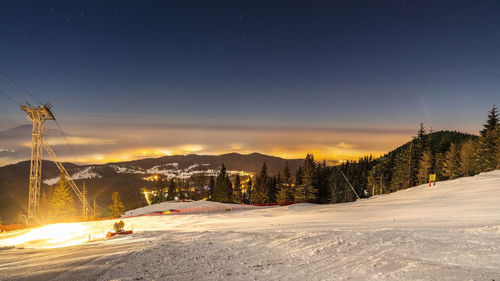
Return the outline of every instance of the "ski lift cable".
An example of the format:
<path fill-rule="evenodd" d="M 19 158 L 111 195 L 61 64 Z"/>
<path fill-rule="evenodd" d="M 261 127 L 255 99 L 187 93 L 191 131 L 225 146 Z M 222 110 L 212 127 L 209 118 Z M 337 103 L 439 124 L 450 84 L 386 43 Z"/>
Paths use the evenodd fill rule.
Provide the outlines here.
<path fill-rule="evenodd" d="M 76 161 L 79 162 L 78 156 L 77 155 L 75 151 L 68 140 L 67 137 L 62 128 L 56 118 L 55 120 L 54 120 L 58 128 L 66 143 L 66 144 L 71 151 L 73 155 L 74 156 Z"/>
<path fill-rule="evenodd" d="M 0 94 L 10 101 L 14 103 L 19 106 L 22 105 L 16 101 L 12 98 L 6 94 L 4 92 L 0 91 Z"/>
<path fill-rule="evenodd" d="M 343 176 L 351 188 L 355 195 L 356 195 L 357 199 L 360 199 L 359 195 L 357 193 L 354 188 L 349 181 L 345 175 L 342 171 L 342 170 L 339 169 L 340 172 Z"/>
<path fill-rule="evenodd" d="M 44 104 L 25 88 L 4 72 L 4 71 L 0 70 L 0 75 L 1 75 L 12 83 L 19 89 L 23 92 L 41 105 L 42 104 Z M 57 120 L 58 119 L 54 119 L 55 122 L 68 147 L 72 153 L 75 158 L 76 161 L 80 161 L 79 160 L 74 150 L 70 144 L 66 135 L 62 129 L 62 128 Z M 21 104 L 18 103 L 14 100 L 6 95 L 7 94 L 1 93 L 15 103 L 20 106 Z"/>
<path fill-rule="evenodd" d="M 66 175 L 69 184 L 78 197 L 81 201 L 94 215 L 95 217 L 95 209 L 90 206 L 88 202 L 84 199 L 83 195 L 76 184 L 73 180 L 71 176 L 60 161 L 57 159 L 53 145 L 52 145 L 48 139 L 48 138 L 44 137 L 44 141 L 46 150 L 50 155 L 53 161 L 62 173 Z"/>
<path fill-rule="evenodd" d="M 35 101 L 39 103 L 39 105 L 40 105 L 44 104 L 26 89 L 23 87 L 12 78 L 4 72 L 5 71 L 0 70 L 0 75 L 1 75 L 8 80 L 28 96 Z"/>

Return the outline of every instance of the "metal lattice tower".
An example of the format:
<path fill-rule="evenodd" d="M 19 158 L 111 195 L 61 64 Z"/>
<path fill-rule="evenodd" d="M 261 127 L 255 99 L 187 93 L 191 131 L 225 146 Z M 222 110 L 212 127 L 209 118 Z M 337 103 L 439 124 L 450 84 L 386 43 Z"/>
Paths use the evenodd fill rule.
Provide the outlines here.
<path fill-rule="evenodd" d="M 86 199 L 87 194 L 86 189 L 83 194 L 72 179 L 70 175 L 58 159 L 52 147 L 48 142 L 44 135 L 43 125 L 46 120 L 56 120 L 50 109 L 51 105 L 48 103 L 44 105 L 35 107 L 28 104 L 26 105 L 21 105 L 21 109 L 25 111 L 28 115 L 28 119 L 33 122 L 32 137 L 31 162 L 30 168 L 29 187 L 28 214 L 27 219 L 28 224 L 32 224 L 38 215 L 38 211 L 40 195 L 41 180 L 42 162 L 42 152 L 44 147 L 60 171 L 65 175 L 69 185 L 73 190 L 82 204 L 84 211 L 84 220 L 88 220 L 88 215 L 90 212 L 94 218 L 95 216 L 95 205 L 93 209 Z"/>
<path fill-rule="evenodd" d="M 27 113 L 29 120 L 33 122 L 32 133 L 31 162 L 30 165 L 29 188 L 28 213 L 27 219 L 30 224 L 34 218 L 37 215 L 40 195 L 42 161 L 44 122 L 47 120 L 56 120 L 50 110 L 51 106 L 48 102 L 47 104 L 35 107 L 28 105 L 21 105 L 21 109 Z"/>

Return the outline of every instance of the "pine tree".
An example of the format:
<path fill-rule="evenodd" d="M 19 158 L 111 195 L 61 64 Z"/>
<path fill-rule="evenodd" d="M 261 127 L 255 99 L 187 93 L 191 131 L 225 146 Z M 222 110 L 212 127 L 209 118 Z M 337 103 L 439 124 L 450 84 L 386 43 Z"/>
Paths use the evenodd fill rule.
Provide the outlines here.
<path fill-rule="evenodd" d="M 423 122 L 421 122 L 419 126 L 418 132 L 417 134 L 417 138 L 421 144 L 422 148 L 426 148 L 427 147 L 426 132 Z"/>
<path fill-rule="evenodd" d="M 118 192 L 113 192 L 112 195 L 112 202 L 109 206 L 110 214 L 111 217 L 118 217 L 122 215 L 125 211 L 125 207 L 121 200 Z"/>
<path fill-rule="evenodd" d="M 250 203 L 251 200 L 250 200 L 252 192 L 253 186 L 252 177 L 250 176 L 248 181 L 247 183 L 247 187 L 245 197 L 245 201 L 246 199 L 247 203 Z"/>
<path fill-rule="evenodd" d="M 496 106 L 494 106 L 489 113 L 487 121 L 480 133 L 479 150 L 479 167 L 482 172 L 486 171 L 490 171 L 496 169 L 499 164 L 500 146 L 499 142 L 500 134 L 500 123 L 498 114 Z"/>
<path fill-rule="evenodd" d="M 450 146 L 450 148 L 445 154 L 443 162 L 443 174 L 446 178 L 450 179 L 454 179 L 459 177 L 461 176 L 460 171 L 460 164 L 459 153 L 457 147 L 453 142 Z"/>
<path fill-rule="evenodd" d="M 236 175 L 233 187 L 233 198 L 235 203 L 242 203 L 243 201 L 243 196 L 242 192 L 240 175 L 238 174 L 236 174 Z"/>
<path fill-rule="evenodd" d="M 289 168 L 288 161 L 286 161 L 280 186 L 277 196 L 277 202 L 280 203 L 289 203 L 294 201 L 294 192 Z"/>
<path fill-rule="evenodd" d="M 332 189 L 329 183 L 330 173 L 331 173 L 330 169 L 324 160 L 321 164 L 317 165 L 314 176 L 315 178 L 313 182 L 313 186 L 315 186 L 318 191 L 318 203 L 322 204 L 326 204 L 331 203 L 333 198 Z"/>
<path fill-rule="evenodd" d="M 295 195 L 294 193 L 295 202 L 307 202 L 312 203 L 316 202 L 317 198 L 318 192 L 317 188 L 313 186 L 313 181 L 316 165 L 314 160 L 314 156 L 308 153 L 305 159 L 301 177 L 302 184 L 296 186 Z"/>
<path fill-rule="evenodd" d="M 285 162 L 285 167 L 283 171 L 283 182 L 286 184 L 291 184 L 291 177 L 288 161 Z"/>
<path fill-rule="evenodd" d="M 391 181 L 392 171 L 391 167 L 392 165 L 391 161 L 391 157 L 385 156 L 379 159 L 377 164 L 371 169 L 367 177 L 367 184 L 370 190 L 371 195 L 377 195 L 384 194 L 389 192 L 388 188 Z"/>
<path fill-rule="evenodd" d="M 436 173 L 436 177 L 439 179 L 446 178 L 446 177 L 443 173 L 444 169 L 445 170 L 443 165 L 444 165 L 446 151 L 442 153 L 437 153 L 435 157 L 433 172 L 434 170 Z"/>
<path fill-rule="evenodd" d="M 393 171 L 391 180 L 389 188 L 391 193 L 392 192 L 408 188 L 409 186 L 409 172 L 410 150 L 410 146 L 401 151 L 396 157 L 394 161 Z"/>
<path fill-rule="evenodd" d="M 225 179 L 224 183 L 225 201 L 222 201 L 226 203 L 230 203 L 234 202 L 233 197 L 233 193 L 234 193 L 233 189 L 233 185 L 230 179 L 228 174 L 227 173 Z"/>
<path fill-rule="evenodd" d="M 409 186 L 414 186 L 421 183 L 420 180 L 421 180 L 420 175 L 421 170 L 419 165 L 426 162 L 421 162 L 424 153 L 427 149 L 428 144 L 427 141 L 427 137 L 425 128 L 423 122 L 421 122 L 417 133 L 417 137 L 412 141 L 411 145 L 411 149 L 410 168 L 410 173 Z"/>
<path fill-rule="evenodd" d="M 208 187 L 208 194 L 209 200 L 214 201 L 213 199 L 215 186 L 215 180 L 213 176 L 210 176 Z"/>
<path fill-rule="evenodd" d="M 278 175 L 274 177 L 270 177 L 266 187 L 267 191 L 267 196 L 266 203 L 275 203 L 277 199 L 276 199 L 278 191 L 278 185 L 281 184 L 281 176 L 278 171 Z"/>
<path fill-rule="evenodd" d="M 68 218 L 74 216 L 76 210 L 74 204 L 74 200 L 70 190 L 68 186 L 67 181 L 65 174 L 61 173 L 59 179 L 50 199 L 49 203 L 51 211 L 51 216 L 55 219 L 59 219 Z"/>
<path fill-rule="evenodd" d="M 302 168 L 300 165 L 296 172 L 296 181 L 295 185 L 296 187 L 302 184 Z"/>
<path fill-rule="evenodd" d="M 432 159 L 431 154 L 429 151 L 425 151 L 422 155 L 422 156 L 419 162 L 418 179 L 418 184 L 422 184 L 427 183 L 432 166 Z"/>
<path fill-rule="evenodd" d="M 279 191 L 277 195 L 277 202 L 280 203 L 289 203 L 294 201 L 294 192 L 291 186 L 286 184 L 283 184 L 282 188 Z"/>
<path fill-rule="evenodd" d="M 268 201 L 267 194 L 267 187 L 269 183 L 269 177 L 267 173 L 267 167 L 265 162 L 264 162 L 260 173 L 256 178 L 255 184 L 251 194 L 251 201 L 255 204 L 262 204 L 267 202 Z"/>
<path fill-rule="evenodd" d="M 460 171 L 463 176 L 470 176 L 474 175 L 477 169 L 476 162 L 476 142 L 472 139 L 470 139 L 462 144 L 460 150 L 459 154 L 460 162 Z"/>
<path fill-rule="evenodd" d="M 213 196 L 213 201 L 220 202 L 232 202 L 232 185 L 230 180 L 227 174 L 227 169 L 226 169 L 224 164 L 222 164 L 221 169 L 215 181 L 215 186 Z"/>
<path fill-rule="evenodd" d="M 219 172 L 216 177 L 215 181 L 215 185 L 213 191 L 212 201 L 218 202 L 222 202 L 223 198 L 224 200 L 223 187 L 223 181 L 225 180 L 225 176 L 226 170 L 224 164 L 222 164 L 222 166 Z"/>
<path fill-rule="evenodd" d="M 177 196 L 176 187 L 177 189 L 176 184 L 173 178 L 169 181 L 167 192 L 167 198 L 165 198 L 169 201 L 175 200 L 176 196 Z"/>

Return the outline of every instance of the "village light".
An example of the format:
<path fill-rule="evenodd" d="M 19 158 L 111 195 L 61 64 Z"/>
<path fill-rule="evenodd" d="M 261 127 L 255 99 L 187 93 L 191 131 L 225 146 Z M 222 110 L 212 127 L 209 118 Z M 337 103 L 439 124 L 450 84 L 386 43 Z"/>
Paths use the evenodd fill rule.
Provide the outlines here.
<path fill-rule="evenodd" d="M 143 189 L 142 194 L 144 195 L 146 202 L 147 200 L 148 205 L 151 205 L 150 194 L 153 193 L 149 191 L 144 188 Z"/>

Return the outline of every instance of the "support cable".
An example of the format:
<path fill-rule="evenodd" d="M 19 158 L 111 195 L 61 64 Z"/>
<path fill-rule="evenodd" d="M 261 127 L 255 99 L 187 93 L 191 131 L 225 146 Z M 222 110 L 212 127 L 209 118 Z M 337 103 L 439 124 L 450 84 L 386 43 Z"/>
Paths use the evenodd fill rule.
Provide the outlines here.
<path fill-rule="evenodd" d="M 56 118 L 55 120 L 54 120 L 58 128 L 66 143 L 66 144 L 72 153 L 75 158 L 76 161 L 79 162 L 79 160 L 73 148 L 70 144 L 62 128 Z"/>
<path fill-rule="evenodd" d="M 5 71 L 0 70 L 0 75 L 1 75 L 8 80 L 23 92 L 41 105 L 42 105 L 42 102 L 38 99 L 31 93 L 18 83 L 12 78 L 4 72 Z M 66 135 L 62 129 L 58 121 L 55 119 L 56 124 L 68 147 L 75 158 L 76 161 L 78 161 L 78 158 L 74 150 L 71 146 Z M 5 96 L 10 100 L 20 106 L 21 104 L 17 103 L 16 101 L 9 97 L 5 94 L 1 92 L 0 93 Z"/>
<path fill-rule="evenodd" d="M 69 184 L 77 196 L 78 198 L 86 208 L 91 211 L 92 215 L 95 216 L 95 210 L 90 205 L 87 201 L 82 193 L 79 189 L 76 184 L 72 179 L 70 175 L 59 160 L 58 160 L 53 148 L 46 137 L 44 137 L 44 142 L 46 145 L 44 146 L 49 155 L 51 156 L 52 160 L 56 165 L 62 174 L 63 173 L 66 177 L 67 179 Z"/>
<path fill-rule="evenodd" d="M 42 105 L 43 103 L 27 90 L 18 83 L 4 72 L 0 70 L 0 75 L 1 75 L 12 83 L 19 89 L 34 100 L 40 104 L 38 105 Z"/>
<path fill-rule="evenodd" d="M 6 98 L 10 101 L 14 103 L 19 106 L 22 105 L 16 101 L 12 98 L 6 94 L 4 92 L 0 91 L 0 94 Z"/>
<path fill-rule="evenodd" d="M 343 176 L 351 188 L 352 190 L 355 194 L 357 199 L 361 199 L 360 198 L 354 188 L 349 181 L 343 172 L 339 169 L 340 172 Z"/>

